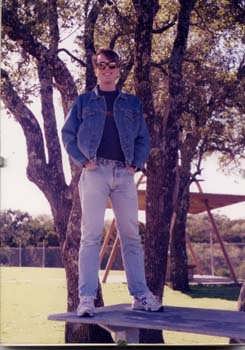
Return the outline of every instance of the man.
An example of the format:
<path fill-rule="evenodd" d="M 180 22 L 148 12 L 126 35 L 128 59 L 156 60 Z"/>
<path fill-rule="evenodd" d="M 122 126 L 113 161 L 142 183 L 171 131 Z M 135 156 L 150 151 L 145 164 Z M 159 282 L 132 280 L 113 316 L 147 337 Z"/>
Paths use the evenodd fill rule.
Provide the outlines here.
<path fill-rule="evenodd" d="M 145 277 L 143 251 L 138 230 L 138 213 L 137 192 L 134 180 L 134 172 L 143 168 L 149 152 L 149 134 L 143 116 L 141 103 L 136 96 L 124 93 L 116 89 L 116 83 L 119 77 L 120 62 L 118 54 L 109 49 L 101 49 L 93 56 L 93 64 L 98 85 L 91 91 L 78 96 L 69 113 L 62 129 L 62 137 L 65 148 L 75 163 L 83 167 L 79 185 L 79 189 L 82 211 L 81 240 L 79 254 L 79 296 L 80 302 L 77 309 L 77 316 L 93 316 L 95 311 L 94 300 L 96 296 L 98 284 L 99 258 L 99 253 L 104 223 L 104 218 L 108 197 L 111 200 L 119 234 L 123 260 L 130 294 L 133 296 L 132 308 L 153 311 L 158 311 L 163 307 L 147 287 Z"/>

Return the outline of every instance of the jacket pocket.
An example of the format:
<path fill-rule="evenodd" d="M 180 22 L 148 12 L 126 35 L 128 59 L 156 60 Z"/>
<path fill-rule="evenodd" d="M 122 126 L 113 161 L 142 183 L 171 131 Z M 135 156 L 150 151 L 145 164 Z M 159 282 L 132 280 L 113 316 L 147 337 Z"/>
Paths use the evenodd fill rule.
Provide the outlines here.
<path fill-rule="evenodd" d="M 125 115 L 126 119 L 130 121 L 131 122 L 136 122 L 136 113 L 134 111 L 130 109 L 126 109 L 125 111 Z"/>
<path fill-rule="evenodd" d="M 95 117 L 95 112 L 90 110 L 91 109 L 85 108 L 84 109 L 82 115 L 83 120 L 89 119 Z"/>

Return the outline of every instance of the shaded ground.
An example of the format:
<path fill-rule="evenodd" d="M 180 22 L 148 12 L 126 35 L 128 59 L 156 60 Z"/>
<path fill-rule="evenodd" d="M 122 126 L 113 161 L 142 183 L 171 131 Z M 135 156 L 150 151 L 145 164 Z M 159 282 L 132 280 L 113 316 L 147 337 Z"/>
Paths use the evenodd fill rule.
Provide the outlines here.
<path fill-rule="evenodd" d="M 216 298 L 232 301 L 237 301 L 238 299 L 241 286 L 239 286 L 235 284 L 230 284 L 232 285 L 207 285 L 209 286 L 202 285 L 192 286 L 190 287 L 190 291 L 186 293 L 186 294 L 192 298 L 213 298 L 218 299 Z"/>

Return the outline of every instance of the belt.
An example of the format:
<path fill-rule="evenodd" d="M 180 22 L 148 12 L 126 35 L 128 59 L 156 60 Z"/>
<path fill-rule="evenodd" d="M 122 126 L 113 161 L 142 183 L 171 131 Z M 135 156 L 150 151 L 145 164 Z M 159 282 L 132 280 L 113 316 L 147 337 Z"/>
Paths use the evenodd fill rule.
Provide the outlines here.
<path fill-rule="evenodd" d="M 97 164 L 108 165 L 116 166 L 117 167 L 122 168 L 126 167 L 126 166 L 125 162 L 121 161 L 115 160 L 106 159 L 101 157 L 97 157 L 99 158 L 96 158 L 96 162 Z"/>

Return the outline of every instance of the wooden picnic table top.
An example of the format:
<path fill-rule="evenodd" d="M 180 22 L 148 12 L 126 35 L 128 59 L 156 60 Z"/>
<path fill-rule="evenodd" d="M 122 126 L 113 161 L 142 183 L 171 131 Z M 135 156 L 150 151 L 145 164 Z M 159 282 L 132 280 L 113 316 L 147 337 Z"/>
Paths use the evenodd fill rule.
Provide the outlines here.
<path fill-rule="evenodd" d="M 96 313 L 94 317 L 78 317 L 75 312 L 62 313 L 50 315 L 47 319 L 51 320 L 89 324 L 97 324 L 107 326 L 116 327 L 118 331 L 126 328 L 149 329 L 167 330 L 193 333 L 245 339 L 245 312 L 211 309 L 206 309 L 185 307 L 165 306 L 163 312 L 149 312 L 132 310 L 130 304 L 119 304 L 96 308 Z"/>

